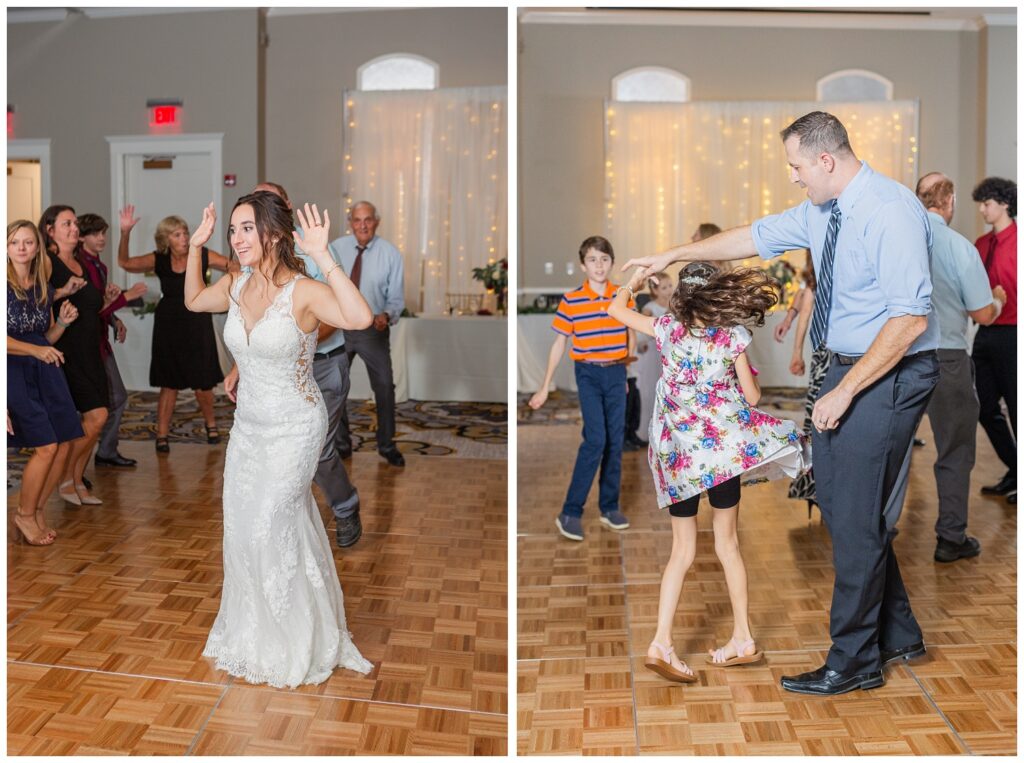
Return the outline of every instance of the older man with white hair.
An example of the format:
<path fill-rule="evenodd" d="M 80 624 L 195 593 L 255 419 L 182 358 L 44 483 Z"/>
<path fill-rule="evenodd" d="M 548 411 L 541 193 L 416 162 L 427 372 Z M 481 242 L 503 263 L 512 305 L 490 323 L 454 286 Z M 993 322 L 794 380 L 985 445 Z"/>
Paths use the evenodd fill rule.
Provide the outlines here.
<path fill-rule="evenodd" d="M 381 220 L 375 206 L 368 201 L 358 201 L 350 208 L 348 219 L 352 234 L 333 240 L 330 245 L 331 253 L 368 302 L 374 314 L 373 324 L 367 329 L 344 332 L 346 352 L 350 363 L 356 355 L 364 361 L 375 398 L 377 421 L 377 451 L 393 466 L 405 466 L 405 461 L 395 442 L 395 392 L 390 347 L 390 327 L 396 325 L 404 306 L 404 265 L 401 252 L 389 242 L 375 235 Z M 353 450 L 347 411 L 344 406 L 335 444 L 342 458 L 347 458 Z"/>

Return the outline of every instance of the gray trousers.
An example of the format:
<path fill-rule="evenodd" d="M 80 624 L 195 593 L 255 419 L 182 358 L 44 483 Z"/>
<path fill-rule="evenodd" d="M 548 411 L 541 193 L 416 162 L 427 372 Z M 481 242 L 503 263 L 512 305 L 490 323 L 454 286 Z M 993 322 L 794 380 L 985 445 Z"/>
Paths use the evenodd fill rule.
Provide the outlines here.
<path fill-rule="evenodd" d="M 313 367 L 314 377 L 321 391 L 328 413 L 328 430 L 315 475 L 314 480 L 324 494 L 336 518 L 341 519 L 359 514 L 359 497 L 336 450 L 335 442 L 340 421 L 350 387 L 349 362 L 345 352 L 340 352 L 333 357 L 314 359 Z"/>
<path fill-rule="evenodd" d="M 940 377 L 927 407 L 937 453 L 934 469 L 938 496 L 938 516 L 935 526 L 936 536 L 954 543 L 963 543 L 966 537 L 970 475 L 975 462 L 977 424 L 980 406 L 975 387 L 974 365 L 966 351 L 938 349 Z M 897 482 L 897 487 L 885 511 L 887 525 L 892 529 L 901 514 L 908 485 L 912 446 L 906 454 Z"/>
<path fill-rule="evenodd" d="M 109 400 L 108 417 L 99 437 L 96 455 L 102 458 L 113 458 L 118 454 L 119 431 L 120 423 L 128 401 L 127 393 L 117 365 L 115 357 L 112 353 L 103 360 L 107 376 Z"/>
<path fill-rule="evenodd" d="M 372 327 L 366 329 L 344 332 L 346 353 L 350 364 L 355 356 L 360 357 L 365 364 L 375 399 L 377 422 L 376 438 L 378 451 L 394 449 L 395 421 L 395 390 L 390 349 L 390 327 L 381 332 Z M 343 404 L 341 419 L 337 432 L 336 447 L 340 450 L 352 450 L 351 435 L 346 407 Z"/>
<path fill-rule="evenodd" d="M 832 539 L 835 579 L 830 617 L 830 633 L 833 643 L 826 662 L 829 668 L 851 674 L 880 670 L 880 650 L 900 648 L 922 640 L 922 633 L 913 613 L 904 587 L 884 513 L 897 486 L 899 473 L 939 375 L 937 358 L 933 352 L 907 357 L 855 398 L 836 429 L 812 433 L 816 488 L 822 515 Z M 852 366 L 840 364 L 834 355 L 819 395 L 819 401 L 839 384 Z"/>

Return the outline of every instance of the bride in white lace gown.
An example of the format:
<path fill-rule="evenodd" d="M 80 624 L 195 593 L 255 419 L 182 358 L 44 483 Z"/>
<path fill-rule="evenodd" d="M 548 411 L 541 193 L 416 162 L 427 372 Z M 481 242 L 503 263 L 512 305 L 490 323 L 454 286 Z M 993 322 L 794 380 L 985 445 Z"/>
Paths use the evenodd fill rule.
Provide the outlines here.
<path fill-rule="evenodd" d="M 365 674 L 373 668 L 357 650 L 346 627 L 342 593 L 330 546 L 310 487 L 327 430 L 327 411 L 311 371 L 319 321 L 344 329 L 366 328 L 373 320 L 369 306 L 327 252 L 329 218 L 325 210 L 322 224 L 316 206 L 297 211 L 302 233 L 301 247 L 328 277 L 326 286 L 302 275 L 302 263 L 295 257 L 291 211 L 276 195 L 264 192 L 241 197 L 232 212 L 228 238 L 242 265 L 252 268 L 250 273 L 223 278 L 205 289 L 199 272 L 201 247 L 211 236 L 216 218 L 212 203 L 204 212 L 203 221 L 192 237 L 186 273 L 185 302 L 191 311 L 228 312 L 223 337 L 240 370 L 236 410 L 226 454 L 223 497 L 224 529 L 224 577 L 221 605 L 203 654 L 215 659 L 217 668 L 253 683 L 292 687 L 325 681 L 337 665 Z"/>

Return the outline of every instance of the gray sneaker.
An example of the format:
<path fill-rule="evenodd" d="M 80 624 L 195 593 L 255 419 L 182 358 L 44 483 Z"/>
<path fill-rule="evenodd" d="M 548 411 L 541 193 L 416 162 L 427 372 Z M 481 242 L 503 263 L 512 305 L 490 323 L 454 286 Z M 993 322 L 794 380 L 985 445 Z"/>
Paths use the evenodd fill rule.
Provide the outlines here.
<path fill-rule="evenodd" d="M 563 513 L 556 518 L 556 525 L 562 535 L 569 539 L 576 541 L 584 541 L 581 517 L 570 516 Z"/>
<path fill-rule="evenodd" d="M 600 521 L 607 526 L 615 530 L 623 530 L 629 528 L 630 525 L 628 520 L 622 512 L 618 510 L 602 513 Z"/>

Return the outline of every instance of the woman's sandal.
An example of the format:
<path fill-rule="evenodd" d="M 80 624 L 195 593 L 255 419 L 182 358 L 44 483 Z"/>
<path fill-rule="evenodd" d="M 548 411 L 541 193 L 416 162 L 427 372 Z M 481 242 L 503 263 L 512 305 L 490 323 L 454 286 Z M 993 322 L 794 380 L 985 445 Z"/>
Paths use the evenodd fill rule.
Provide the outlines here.
<path fill-rule="evenodd" d="M 216 426 L 206 426 L 207 440 L 208 444 L 217 444 L 221 442 L 221 438 L 218 427 Z"/>
<path fill-rule="evenodd" d="M 37 528 L 41 524 L 43 527 L 42 532 L 46 533 L 46 535 L 55 539 L 57 538 L 57 533 L 55 529 L 46 526 L 44 509 L 40 508 L 37 508 L 35 514 Z"/>
<path fill-rule="evenodd" d="M 747 655 L 744 654 L 747 648 L 755 645 L 755 641 L 752 639 L 742 642 L 738 642 L 735 638 L 731 638 L 727 644 L 733 644 L 736 651 L 736 656 L 726 659 L 724 655 L 725 653 L 725 646 L 712 651 L 710 649 L 706 660 L 711 664 L 717 667 L 725 667 L 757 663 L 764 659 L 764 653 L 760 650 L 756 650 L 753 654 Z"/>
<path fill-rule="evenodd" d="M 28 514 L 23 513 L 18 506 L 12 518 L 12 525 L 13 535 L 16 540 L 22 540 L 29 545 L 38 546 L 46 546 L 51 545 L 54 541 L 56 537 L 39 530 L 35 518 L 35 511 Z M 19 522 L 19 518 L 27 523 L 31 517 L 31 525 L 39 535 L 29 535 Z"/>
<path fill-rule="evenodd" d="M 167 436 L 162 437 L 158 436 L 156 439 L 156 451 L 160 453 L 169 453 L 169 440 Z"/>
<path fill-rule="evenodd" d="M 82 506 L 82 501 L 74 487 L 74 480 L 69 480 L 61 483 L 58 487 L 58 493 L 61 499 L 70 504 L 77 506 Z M 70 492 L 65 491 L 66 486 L 72 487 Z"/>
<path fill-rule="evenodd" d="M 682 671 L 674 667 L 671 660 L 674 650 L 674 646 L 665 647 L 660 643 L 652 641 L 651 643 L 661 655 L 661 659 L 648 656 L 644 664 L 649 669 L 668 680 L 681 683 L 694 683 L 698 680 L 695 674 Z"/>

